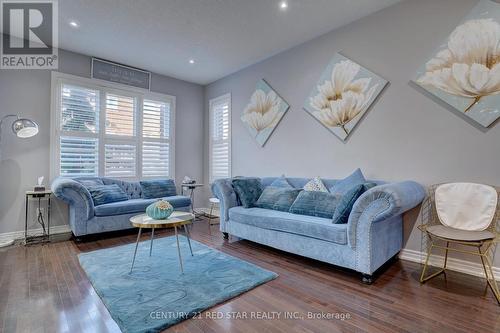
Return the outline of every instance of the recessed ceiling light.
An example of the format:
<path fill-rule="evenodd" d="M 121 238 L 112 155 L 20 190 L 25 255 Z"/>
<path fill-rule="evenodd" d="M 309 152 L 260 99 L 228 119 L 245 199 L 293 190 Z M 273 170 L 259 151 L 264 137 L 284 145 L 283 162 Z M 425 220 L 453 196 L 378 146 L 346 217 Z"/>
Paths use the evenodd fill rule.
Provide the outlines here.
<path fill-rule="evenodd" d="M 74 28 L 78 28 L 80 26 L 78 22 L 74 20 L 70 20 L 69 23 L 70 26 Z"/>
<path fill-rule="evenodd" d="M 280 4 L 280 9 L 282 10 L 286 10 L 288 7 L 288 3 L 286 1 L 282 1 Z"/>
<path fill-rule="evenodd" d="M 190 59 L 189 62 L 190 64 L 194 64 L 196 62 L 192 59 Z"/>

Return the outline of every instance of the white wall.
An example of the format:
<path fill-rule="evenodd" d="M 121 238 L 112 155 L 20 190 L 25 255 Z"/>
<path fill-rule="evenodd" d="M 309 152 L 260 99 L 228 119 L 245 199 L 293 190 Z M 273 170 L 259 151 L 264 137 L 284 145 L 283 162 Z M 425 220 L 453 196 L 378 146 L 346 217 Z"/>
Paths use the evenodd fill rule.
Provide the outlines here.
<path fill-rule="evenodd" d="M 421 0 L 402 2 L 308 42 L 298 46 L 208 85 L 205 92 L 205 107 L 211 98 L 230 92 L 232 96 L 232 175 L 277 176 L 281 175 L 334 178 L 344 177 L 358 167 L 362 169 L 367 178 L 395 181 L 414 180 L 425 185 L 451 181 L 468 181 L 500 185 L 500 124 L 482 132 L 443 105 L 425 95 L 409 83 L 416 71 L 433 53 L 478 1 L 475 0 Z M 302 109 L 305 99 L 336 51 L 389 80 L 389 84 L 344 144 Z M 240 117 L 257 83 L 263 77 L 291 106 L 264 148 L 260 148 L 243 127 Z M 420 251 L 420 234 L 411 223 L 406 225 L 407 248 Z M 205 148 L 205 164 L 208 155 Z"/>
<path fill-rule="evenodd" d="M 22 140 L 15 137 L 9 128 L 11 121 L 4 123 L 0 151 L 0 233 L 24 230 L 24 192 L 32 188 L 38 176 L 44 175 L 47 182 L 49 178 L 50 105 L 51 73 L 47 70 L 0 70 L 0 117 L 13 113 L 35 120 L 39 125 L 39 134 L 32 138 Z M 199 85 L 160 75 L 152 74 L 151 91 L 176 96 L 176 151 L 175 161 L 176 181 L 178 185 L 185 175 L 202 180 L 203 132 L 203 109 L 204 87 Z M 60 50 L 58 71 L 84 77 L 90 77 L 90 57 L 66 51 Z M 52 210 L 53 216 L 52 225 L 68 224 L 68 211 L 66 205 L 57 201 Z"/>

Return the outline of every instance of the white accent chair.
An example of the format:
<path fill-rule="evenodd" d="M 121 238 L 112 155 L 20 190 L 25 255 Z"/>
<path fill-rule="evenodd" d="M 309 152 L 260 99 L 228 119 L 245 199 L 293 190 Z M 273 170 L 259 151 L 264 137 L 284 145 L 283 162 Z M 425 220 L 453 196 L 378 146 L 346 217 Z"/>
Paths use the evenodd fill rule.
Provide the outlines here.
<path fill-rule="evenodd" d="M 431 186 L 429 194 L 422 206 L 422 224 L 418 227 L 426 236 L 427 242 L 427 255 L 420 279 L 421 284 L 445 272 L 448 259 L 448 252 L 452 251 L 479 256 L 481 260 L 487 282 L 500 306 L 500 292 L 492 270 L 492 261 L 497 243 L 500 239 L 498 229 L 498 223 L 500 218 L 499 189 L 488 185 L 468 183 L 451 183 Z M 430 256 L 435 248 L 445 250 L 444 263 L 442 269 L 430 275 L 426 276 Z M 463 245 L 473 247 L 475 251 L 464 250 Z M 452 244 L 463 246 L 458 248 L 449 246 Z"/>

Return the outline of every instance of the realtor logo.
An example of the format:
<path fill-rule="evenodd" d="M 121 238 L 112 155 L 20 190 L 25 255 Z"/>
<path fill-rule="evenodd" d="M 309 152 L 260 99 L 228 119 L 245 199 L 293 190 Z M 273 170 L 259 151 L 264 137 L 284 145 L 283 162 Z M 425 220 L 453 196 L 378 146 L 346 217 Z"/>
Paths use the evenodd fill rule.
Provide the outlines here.
<path fill-rule="evenodd" d="M 58 62 L 57 5 L 57 1 L 53 0 L 33 0 L 29 1 L 15 0 L 1 0 L 1 25 L 3 34 L 2 41 L 0 69 L 57 69 Z"/>

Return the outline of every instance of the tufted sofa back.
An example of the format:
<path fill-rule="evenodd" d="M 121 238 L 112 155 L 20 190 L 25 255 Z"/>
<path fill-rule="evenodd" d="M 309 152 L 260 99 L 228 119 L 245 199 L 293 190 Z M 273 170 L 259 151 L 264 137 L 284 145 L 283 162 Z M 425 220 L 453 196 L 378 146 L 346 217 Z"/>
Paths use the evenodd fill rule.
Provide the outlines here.
<path fill-rule="evenodd" d="M 115 179 L 102 177 L 101 179 L 105 185 L 110 185 L 115 184 L 119 186 L 129 197 L 131 199 L 137 199 L 142 198 L 142 190 L 141 186 L 139 182 L 132 182 Z"/>
<path fill-rule="evenodd" d="M 127 194 L 130 199 L 137 199 L 142 198 L 142 189 L 139 181 L 125 181 L 117 179 L 102 177 L 83 177 L 74 179 L 77 181 L 84 180 L 88 181 L 97 180 L 101 179 L 104 185 L 109 185 L 116 184 Z"/>
<path fill-rule="evenodd" d="M 311 180 L 311 178 L 286 177 L 287 181 L 295 188 L 303 188 L 303 187 L 307 182 Z M 264 177 L 262 178 L 261 179 L 262 185 L 265 187 L 269 186 L 272 182 L 281 177 Z M 333 186 L 338 180 L 337 179 L 333 179 L 321 178 L 321 179 L 326 187 L 329 188 Z M 368 181 L 376 183 L 377 185 L 381 185 L 386 183 L 385 181 L 375 180 L 366 180 Z"/>

